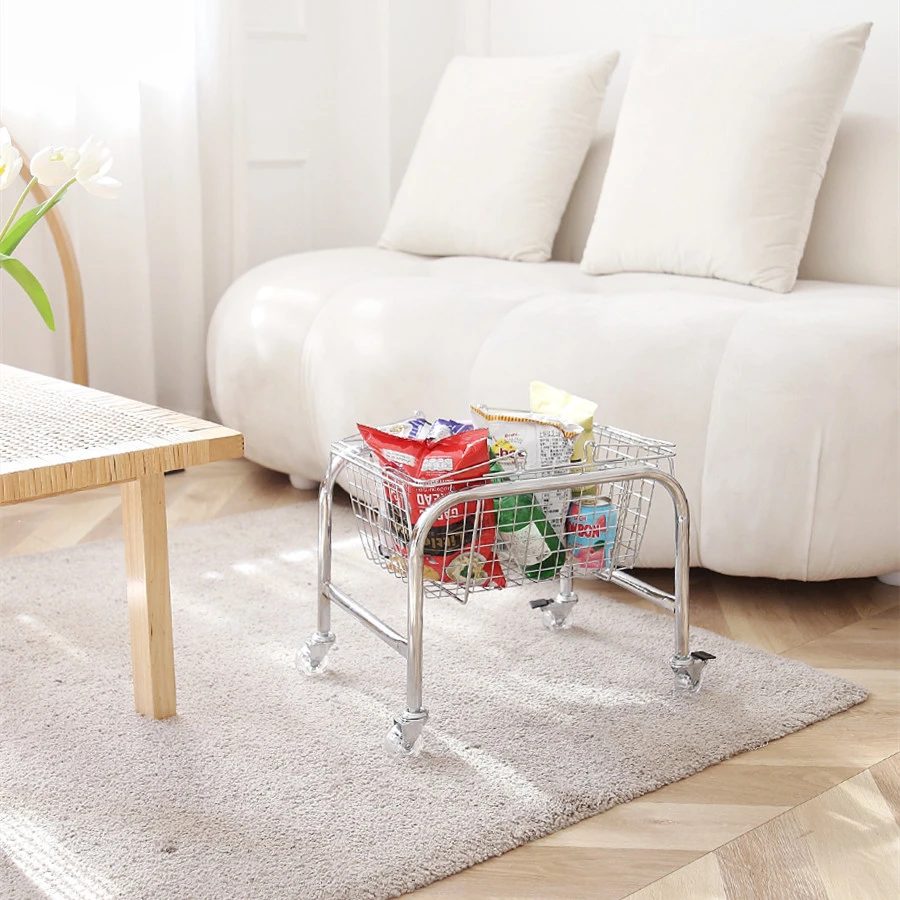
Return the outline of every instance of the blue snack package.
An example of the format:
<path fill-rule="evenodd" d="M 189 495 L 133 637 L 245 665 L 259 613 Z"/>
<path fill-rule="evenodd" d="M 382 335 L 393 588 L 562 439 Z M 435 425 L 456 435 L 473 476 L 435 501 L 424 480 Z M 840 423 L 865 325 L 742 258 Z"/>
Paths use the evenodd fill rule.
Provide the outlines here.
<path fill-rule="evenodd" d="M 474 430 L 474 424 L 469 421 L 456 421 L 451 419 L 437 418 L 430 427 L 426 437 L 427 440 L 440 440 L 447 437 L 469 431 Z"/>
<path fill-rule="evenodd" d="M 431 425 L 420 410 L 416 410 L 411 418 L 403 420 L 383 426 L 379 426 L 378 430 L 386 433 L 414 439 L 423 440 L 427 438 Z"/>

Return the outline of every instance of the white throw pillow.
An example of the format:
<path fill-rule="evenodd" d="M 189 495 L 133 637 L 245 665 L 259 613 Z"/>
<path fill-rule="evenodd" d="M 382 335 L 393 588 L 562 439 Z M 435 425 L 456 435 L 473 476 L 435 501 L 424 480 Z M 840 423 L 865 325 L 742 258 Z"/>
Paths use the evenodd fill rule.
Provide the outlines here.
<path fill-rule="evenodd" d="M 871 25 L 865 24 L 813 37 L 653 37 L 644 43 L 632 68 L 616 130 L 610 162 L 582 262 L 582 270 L 592 274 L 638 271 L 714 277 L 784 292 L 793 288 L 808 234 L 814 206 L 846 98 L 861 59 Z"/>
<path fill-rule="evenodd" d="M 448 66 L 439 85 L 392 208 L 379 246 L 431 256 L 472 255 L 524 261 L 546 261 L 550 256 L 553 239 L 594 130 L 608 82 L 618 60 L 618 54 L 522 58 L 456 57 Z"/>

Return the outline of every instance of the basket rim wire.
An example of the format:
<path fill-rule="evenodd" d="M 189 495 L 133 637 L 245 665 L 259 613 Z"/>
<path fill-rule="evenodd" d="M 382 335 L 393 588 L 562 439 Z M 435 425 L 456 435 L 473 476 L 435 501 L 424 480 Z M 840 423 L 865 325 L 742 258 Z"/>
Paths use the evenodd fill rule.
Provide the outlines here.
<path fill-rule="evenodd" d="M 485 472 L 485 463 L 430 478 L 413 478 L 394 466 L 382 466 L 359 434 L 334 442 L 330 452 L 344 461 L 346 482 L 364 553 L 372 562 L 406 582 L 408 578 L 408 549 L 403 552 L 414 524 L 407 491 L 423 489 L 443 495 L 483 484 L 545 477 L 551 475 L 582 474 L 647 465 L 672 471 L 676 450 L 675 444 L 607 426 L 594 426 L 593 439 L 586 442 L 584 460 L 529 469 L 525 452 L 494 457 L 492 471 Z M 641 479 L 624 482 L 609 482 L 598 486 L 614 510 L 612 522 L 605 520 L 614 533 L 613 544 L 606 547 L 604 568 L 578 566 L 574 559 L 566 519 L 552 527 L 566 554 L 560 571 L 579 576 L 587 575 L 609 580 L 613 572 L 633 567 L 642 543 L 652 500 L 654 481 Z M 534 582 L 512 554 L 499 526 L 499 500 L 468 501 L 459 522 L 468 563 L 457 568 L 466 575 L 461 582 L 425 579 L 425 592 L 427 596 L 445 595 L 465 604 L 472 592 L 499 588 L 490 578 L 476 580 L 475 574 L 483 570 L 474 558 L 487 512 L 494 531 L 491 550 L 510 587 Z M 437 523 L 431 531 L 443 530 L 443 541 L 450 541 L 450 522 Z M 538 506 L 540 489 L 532 483 L 528 488 Z"/>
<path fill-rule="evenodd" d="M 616 443 L 591 440 L 585 442 L 585 453 L 590 452 L 593 458 L 536 468 L 528 468 L 526 451 L 494 457 L 493 461 L 514 469 L 501 476 L 496 473 L 482 474 L 484 463 L 431 478 L 413 478 L 398 468 L 381 466 L 368 446 L 358 433 L 332 443 L 331 452 L 350 463 L 370 468 L 373 474 L 389 473 L 403 484 L 419 487 L 465 482 L 492 481 L 500 477 L 529 477 L 575 473 L 587 470 L 594 471 L 636 464 L 652 465 L 656 461 L 675 459 L 677 446 L 671 442 L 653 439 L 609 426 L 595 426 L 593 434 L 618 439 Z M 618 448 L 614 458 L 600 457 L 600 452 L 625 446 L 639 447 L 647 452 L 641 455 L 629 454 Z M 479 475 L 464 476 L 478 471 Z"/>

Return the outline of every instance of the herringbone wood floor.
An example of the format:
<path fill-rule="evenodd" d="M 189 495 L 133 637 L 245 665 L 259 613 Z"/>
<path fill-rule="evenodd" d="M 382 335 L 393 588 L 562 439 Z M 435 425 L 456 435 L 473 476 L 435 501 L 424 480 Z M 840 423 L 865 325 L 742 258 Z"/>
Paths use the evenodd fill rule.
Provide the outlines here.
<path fill-rule="evenodd" d="M 870 579 L 806 585 L 757 579 L 736 579 L 697 570 L 692 576 L 695 624 L 846 676 L 866 685 L 872 693 L 866 704 L 751 752 L 416 892 L 422 898 L 491 898 L 495 900 L 601 900 L 628 897 L 650 900 L 686 896 L 701 900 L 895 900 L 900 890 L 900 591 Z M 170 526 L 313 499 L 292 489 L 286 478 L 242 460 L 201 467 L 166 478 Z M 119 490 L 112 488 L 0 509 L 0 557 L 33 552 L 120 535 Z M 667 573 L 643 574 L 664 586 Z"/>

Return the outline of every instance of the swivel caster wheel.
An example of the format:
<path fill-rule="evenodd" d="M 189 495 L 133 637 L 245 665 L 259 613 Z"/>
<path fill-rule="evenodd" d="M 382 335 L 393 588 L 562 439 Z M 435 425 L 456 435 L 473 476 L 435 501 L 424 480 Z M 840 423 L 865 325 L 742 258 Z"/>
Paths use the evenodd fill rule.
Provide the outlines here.
<path fill-rule="evenodd" d="M 558 598 L 554 600 L 541 600 L 529 601 L 532 608 L 541 609 L 542 623 L 545 628 L 550 631 L 566 630 L 571 628 L 573 624 L 575 603 L 578 599 L 570 599 L 562 600 Z"/>
<path fill-rule="evenodd" d="M 696 651 L 685 657 L 673 657 L 670 664 L 675 676 L 674 686 L 676 693 L 697 693 L 700 689 L 704 670 L 708 662 L 715 659 L 715 656 L 704 651 Z"/>
<path fill-rule="evenodd" d="M 549 631 L 566 630 L 572 628 L 574 617 L 574 604 L 564 604 L 554 603 L 543 608 L 542 613 L 542 623 Z"/>
<path fill-rule="evenodd" d="M 422 748 L 423 739 L 422 732 L 428 717 L 427 711 L 423 710 L 418 713 L 410 713 L 406 712 L 396 717 L 384 740 L 384 750 L 390 756 L 396 759 L 418 756 Z"/>
<path fill-rule="evenodd" d="M 297 668 L 306 675 L 318 675 L 323 673 L 328 665 L 328 653 L 335 641 L 335 635 L 330 632 L 326 634 L 315 633 L 301 648 L 297 653 L 295 663 Z"/>

